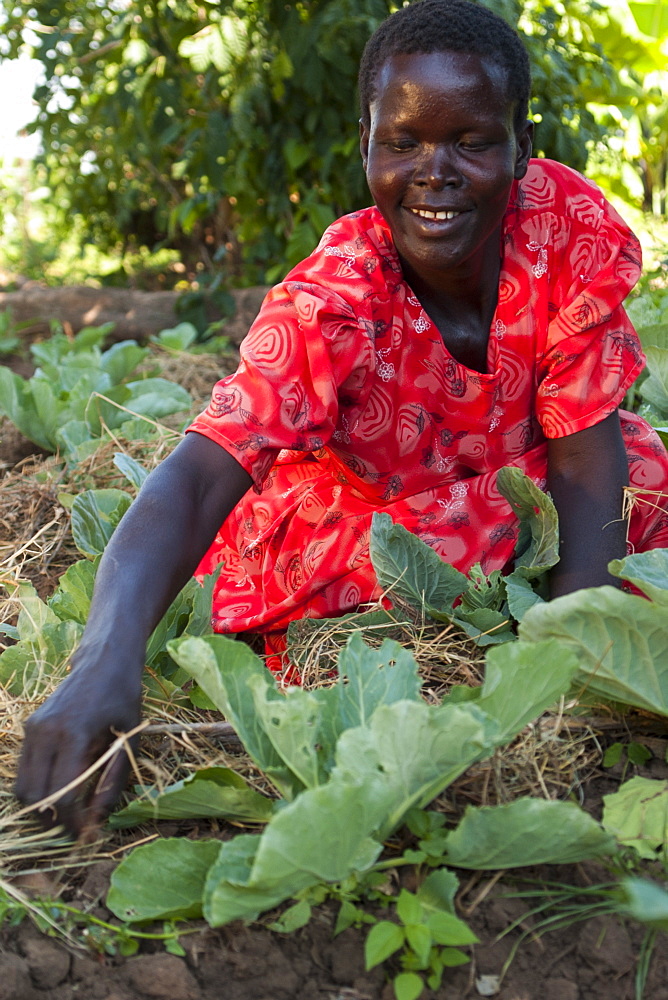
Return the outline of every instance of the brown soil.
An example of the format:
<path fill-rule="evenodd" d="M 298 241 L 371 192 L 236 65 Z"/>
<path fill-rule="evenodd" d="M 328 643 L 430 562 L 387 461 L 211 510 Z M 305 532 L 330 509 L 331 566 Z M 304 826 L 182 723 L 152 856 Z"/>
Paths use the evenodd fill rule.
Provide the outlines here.
<path fill-rule="evenodd" d="M 76 997 L 115 1000 L 293 1000 L 394 1000 L 390 976 L 399 970 L 390 963 L 366 973 L 363 954 L 365 932 L 351 928 L 334 938 L 335 907 L 327 904 L 317 910 L 308 926 L 290 935 L 276 934 L 260 923 L 247 926 L 238 923 L 216 930 L 206 928 L 182 938 L 185 959 L 166 953 L 161 946 L 147 945 L 130 959 L 69 950 L 25 920 L 18 928 L 5 929 L 0 936 L 0 1000 L 69 1000 Z M 446 972 L 440 989 L 422 993 L 423 1000 L 460 1000 L 493 994 L 498 1000 L 634 1000 L 634 976 L 643 931 L 611 917 L 601 917 L 538 937 L 525 936 L 500 983 L 503 967 L 519 937 L 533 926 L 526 901 L 509 897 L 515 887 L 499 882 L 478 906 L 474 903 L 489 887 L 489 880 L 478 880 L 463 897 L 464 911 L 474 905 L 469 921 L 481 942 L 471 950 L 471 964 Z M 647 1000 L 668 1000 L 668 946 L 664 935 L 656 942 L 644 995 Z M 81 905 L 104 897 L 110 869 L 108 861 L 92 867 L 76 901 Z M 590 866 L 531 873 L 579 886 L 606 878 L 606 872 Z M 522 920 L 522 926 L 499 940 L 499 936 L 512 922 Z M 101 902 L 95 909 L 96 916 L 110 918 Z"/>

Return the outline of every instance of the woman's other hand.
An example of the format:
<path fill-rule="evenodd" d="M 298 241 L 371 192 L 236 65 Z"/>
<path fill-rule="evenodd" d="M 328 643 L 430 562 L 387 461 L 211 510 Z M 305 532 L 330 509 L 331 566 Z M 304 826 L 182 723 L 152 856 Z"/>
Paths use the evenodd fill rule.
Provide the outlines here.
<path fill-rule="evenodd" d="M 626 523 L 622 518 L 623 490 L 628 483 L 628 465 L 620 428 L 618 412 L 614 412 L 596 425 L 568 436 L 548 441 L 548 487 L 559 515 L 560 561 L 550 573 L 550 596 L 554 598 L 581 588 L 607 584 L 619 586 L 620 582 L 608 573 L 607 566 L 612 559 L 624 557 L 626 550 Z"/>

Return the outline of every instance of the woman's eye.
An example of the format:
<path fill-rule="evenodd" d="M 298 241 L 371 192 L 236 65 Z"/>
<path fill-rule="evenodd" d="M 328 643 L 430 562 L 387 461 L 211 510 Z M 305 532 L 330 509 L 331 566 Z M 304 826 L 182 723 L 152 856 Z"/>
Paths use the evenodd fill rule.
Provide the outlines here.
<path fill-rule="evenodd" d="M 493 144 L 490 140 L 482 139 L 465 139 L 460 142 L 460 147 L 468 151 L 483 151 L 489 149 Z"/>

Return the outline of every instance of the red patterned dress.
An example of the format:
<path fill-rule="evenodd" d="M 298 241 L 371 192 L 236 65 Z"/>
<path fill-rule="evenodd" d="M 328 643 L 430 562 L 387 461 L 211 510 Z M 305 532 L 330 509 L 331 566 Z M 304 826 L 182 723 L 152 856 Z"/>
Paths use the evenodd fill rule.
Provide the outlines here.
<path fill-rule="evenodd" d="M 543 487 L 546 481 L 546 439 L 569 435 L 600 422 L 617 407 L 644 364 L 637 337 L 620 304 L 640 275 L 640 249 L 636 238 L 596 188 L 573 170 L 548 160 L 533 160 L 524 179 L 514 185 L 504 222 L 498 305 L 491 325 L 485 374 L 468 368 L 450 356 L 440 334 L 405 281 L 388 225 L 374 207 L 341 218 L 325 232 L 317 249 L 270 292 L 242 347 L 239 371 L 216 384 L 209 407 L 189 428 L 219 443 L 251 474 L 255 486 L 230 515 L 198 569 L 200 575 L 223 563 L 212 607 L 215 631 L 279 633 L 295 618 L 337 616 L 379 596 L 367 549 L 372 512 L 384 510 L 464 572 L 479 560 L 487 573 L 511 562 L 517 535 L 517 520 L 494 484 L 499 468 L 516 465 Z M 668 480 L 668 459 L 656 434 L 637 416 L 621 413 L 632 485 L 658 491 Z M 668 544 L 668 519 L 663 510 L 647 507 L 631 521 L 629 541 L 634 550 Z"/>

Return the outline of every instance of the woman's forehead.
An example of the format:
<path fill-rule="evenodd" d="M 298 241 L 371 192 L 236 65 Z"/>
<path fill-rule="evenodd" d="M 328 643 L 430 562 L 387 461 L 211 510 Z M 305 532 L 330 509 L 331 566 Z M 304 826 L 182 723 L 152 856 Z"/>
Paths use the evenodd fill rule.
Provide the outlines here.
<path fill-rule="evenodd" d="M 507 70 L 490 56 L 456 51 L 441 51 L 429 53 L 401 53 L 390 56 L 379 69 L 375 83 L 375 91 L 372 107 L 390 95 L 398 99 L 426 98 L 430 95 L 446 95 L 451 92 L 461 95 L 470 92 L 473 100 L 486 93 L 499 99 L 502 95 L 507 98 L 509 105 Z"/>

